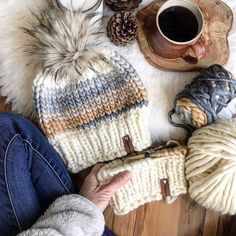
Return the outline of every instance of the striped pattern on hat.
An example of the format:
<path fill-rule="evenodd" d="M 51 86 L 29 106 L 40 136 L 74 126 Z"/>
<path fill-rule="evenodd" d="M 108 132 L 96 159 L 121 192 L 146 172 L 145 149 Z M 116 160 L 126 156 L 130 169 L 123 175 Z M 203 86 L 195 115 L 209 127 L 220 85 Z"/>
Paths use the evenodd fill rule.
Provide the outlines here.
<path fill-rule="evenodd" d="M 98 162 L 103 162 L 127 155 L 122 139 L 124 136 L 129 135 L 136 151 L 140 151 L 151 145 L 151 141 L 148 123 L 148 103 L 146 90 L 136 72 L 130 64 L 123 58 L 115 52 L 104 48 L 103 53 L 103 57 L 108 60 L 109 57 L 110 64 L 105 64 L 105 69 L 98 64 L 96 73 L 89 68 L 85 73 L 78 78 L 74 78 L 67 75 L 62 79 L 56 79 L 54 75 L 42 73 L 38 75 L 34 82 L 34 94 L 36 110 L 40 120 L 41 127 L 64 161 L 67 165 L 69 170 L 76 173 L 81 170 L 93 165 Z"/>

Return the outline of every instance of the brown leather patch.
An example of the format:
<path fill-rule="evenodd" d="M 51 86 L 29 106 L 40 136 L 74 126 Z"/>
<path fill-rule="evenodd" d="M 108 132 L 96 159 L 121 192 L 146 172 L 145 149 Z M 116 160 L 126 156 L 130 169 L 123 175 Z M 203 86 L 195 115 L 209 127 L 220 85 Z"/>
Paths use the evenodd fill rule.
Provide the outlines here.
<path fill-rule="evenodd" d="M 164 198 L 172 195 L 170 193 L 169 182 L 167 178 L 165 178 L 160 180 L 161 190 L 162 194 Z"/>
<path fill-rule="evenodd" d="M 135 152 L 132 142 L 132 141 L 129 136 L 130 135 L 125 135 L 127 136 L 122 137 L 125 149 L 128 155 L 129 154 Z"/>

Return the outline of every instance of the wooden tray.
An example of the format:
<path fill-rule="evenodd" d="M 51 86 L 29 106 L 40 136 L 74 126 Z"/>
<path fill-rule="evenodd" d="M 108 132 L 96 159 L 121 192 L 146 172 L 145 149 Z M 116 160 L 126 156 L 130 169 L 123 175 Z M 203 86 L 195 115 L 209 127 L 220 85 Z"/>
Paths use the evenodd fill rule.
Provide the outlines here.
<path fill-rule="evenodd" d="M 196 64 L 189 64 L 181 58 L 173 59 L 167 59 L 160 56 L 156 54 L 153 50 L 149 41 L 149 36 L 153 31 L 153 27 L 155 27 L 156 14 L 161 4 L 165 2 L 165 0 L 157 0 L 152 3 L 138 12 L 137 14 L 138 26 L 138 43 L 141 51 L 150 64 L 157 68 L 165 70 L 176 71 L 188 71 L 199 70 L 207 67 L 211 65 L 216 63 L 222 65 L 226 63 L 229 57 L 229 50 L 227 37 L 230 30 L 232 26 L 233 18 L 233 14 L 231 9 L 223 2 L 219 0 L 191 0 L 199 6 L 202 11 L 204 15 L 205 23 L 203 34 L 206 41 L 207 55 Z"/>

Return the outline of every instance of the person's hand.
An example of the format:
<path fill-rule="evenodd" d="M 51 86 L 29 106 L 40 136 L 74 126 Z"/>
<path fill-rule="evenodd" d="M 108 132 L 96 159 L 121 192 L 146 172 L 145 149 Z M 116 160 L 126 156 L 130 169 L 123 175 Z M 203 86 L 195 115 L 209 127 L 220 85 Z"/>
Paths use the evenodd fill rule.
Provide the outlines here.
<path fill-rule="evenodd" d="M 132 176 L 131 177 L 131 172 L 128 171 L 122 172 L 112 178 L 108 183 L 99 186 L 99 182 L 97 178 L 97 174 L 100 169 L 103 165 L 104 164 L 96 164 L 98 165 L 94 166 L 90 173 L 85 179 L 83 184 L 80 190 L 79 194 L 93 202 L 97 207 L 103 211 L 104 211 L 108 204 L 113 194 L 120 188 L 128 181 L 129 181 Z"/>

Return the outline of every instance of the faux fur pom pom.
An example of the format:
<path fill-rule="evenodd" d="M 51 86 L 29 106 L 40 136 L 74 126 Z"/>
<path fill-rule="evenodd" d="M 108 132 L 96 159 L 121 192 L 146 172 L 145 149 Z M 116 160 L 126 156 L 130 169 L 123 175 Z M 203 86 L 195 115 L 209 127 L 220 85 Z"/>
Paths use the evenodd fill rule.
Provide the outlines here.
<path fill-rule="evenodd" d="M 99 22 L 92 23 L 91 20 L 95 13 L 85 12 L 81 10 L 69 10 L 65 8 L 56 0 L 42 0 L 38 1 L 26 0 L 21 0 L 15 4 L 9 4 L 4 9 L 1 5 L 5 14 L 1 13 L 0 32 L 2 32 L 0 39 L 0 77 L 1 95 L 7 97 L 7 102 L 11 102 L 13 111 L 29 117 L 33 115 L 32 84 L 35 77 L 39 71 L 44 70 L 57 74 L 58 72 L 65 73 L 74 69 L 77 74 L 81 74 L 84 68 L 91 66 L 91 61 L 94 60 L 101 54 L 100 41 L 101 28 Z"/>

